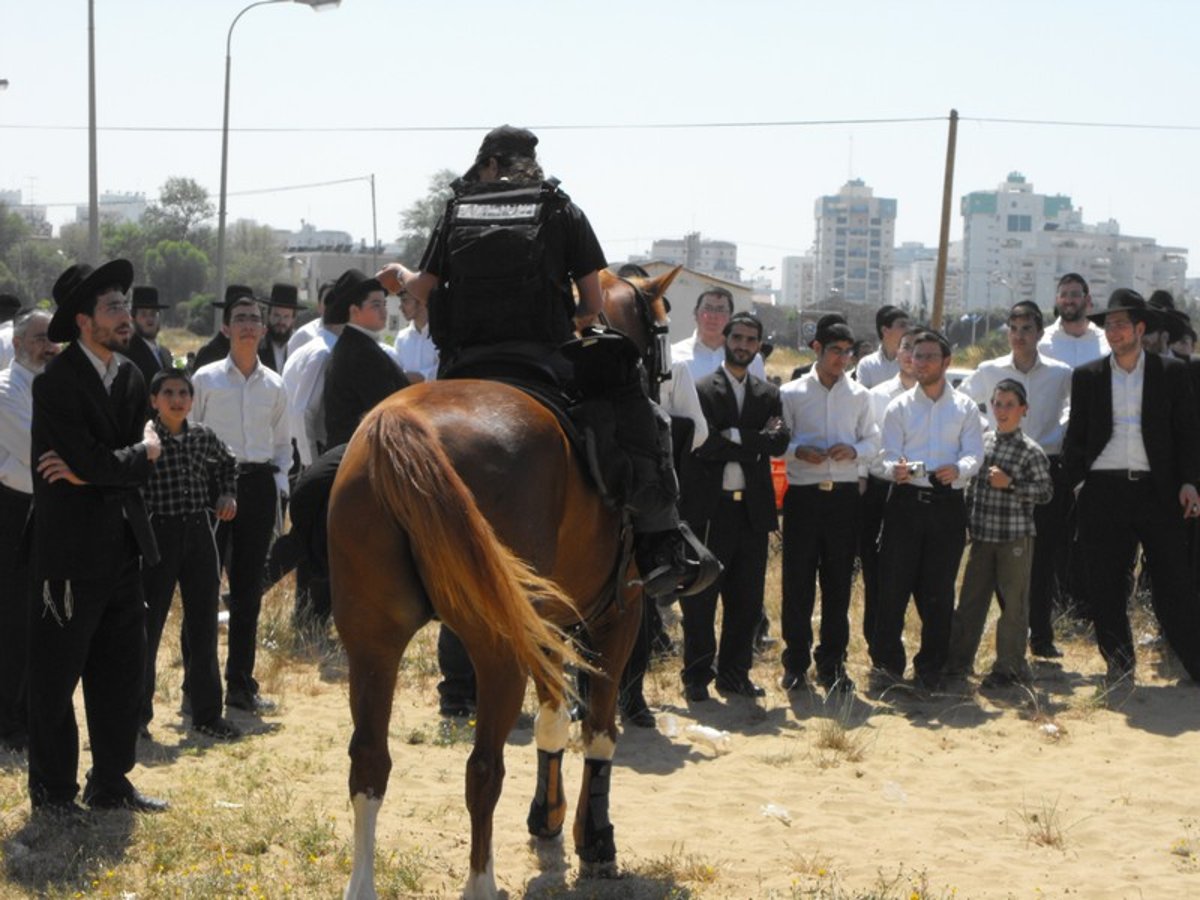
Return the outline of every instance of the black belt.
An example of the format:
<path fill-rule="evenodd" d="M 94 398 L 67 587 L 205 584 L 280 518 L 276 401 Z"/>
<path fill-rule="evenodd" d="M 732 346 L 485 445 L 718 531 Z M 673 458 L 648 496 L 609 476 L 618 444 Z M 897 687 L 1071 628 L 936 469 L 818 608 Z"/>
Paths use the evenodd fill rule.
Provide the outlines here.
<path fill-rule="evenodd" d="M 858 491 L 858 480 L 852 482 L 844 481 L 824 481 L 812 484 L 800 485 L 790 484 L 789 489 L 796 489 L 813 490 L 823 492 L 848 491 L 852 489 L 857 493 Z"/>
<path fill-rule="evenodd" d="M 1118 480 L 1135 482 L 1150 479 L 1152 473 L 1147 470 L 1117 469 L 1103 469 L 1101 470 L 1091 470 L 1088 474 L 1088 478 L 1092 476 Z"/>
<path fill-rule="evenodd" d="M 722 498 L 731 502 L 742 502 L 744 498 L 745 490 L 728 491 L 724 490 L 722 492 Z"/>
<path fill-rule="evenodd" d="M 32 498 L 32 494 L 23 492 L 10 487 L 0 482 L 0 495 L 12 497 L 15 500 L 23 500 L 29 502 Z"/>
<path fill-rule="evenodd" d="M 279 470 L 278 466 L 272 462 L 243 462 L 239 461 L 237 467 L 239 476 L 252 474 L 263 473 L 276 474 Z"/>
<path fill-rule="evenodd" d="M 896 484 L 894 488 L 897 496 L 914 499 L 920 503 L 926 504 L 950 501 L 961 501 L 963 493 L 962 489 L 948 488 L 939 489 L 927 488 L 905 484 Z"/>

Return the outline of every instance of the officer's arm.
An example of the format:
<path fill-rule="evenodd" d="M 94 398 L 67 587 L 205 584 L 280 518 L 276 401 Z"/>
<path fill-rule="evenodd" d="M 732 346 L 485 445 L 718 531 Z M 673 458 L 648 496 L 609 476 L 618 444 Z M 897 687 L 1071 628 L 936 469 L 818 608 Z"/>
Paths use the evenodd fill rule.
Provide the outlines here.
<path fill-rule="evenodd" d="M 579 300 L 576 312 L 576 320 L 581 326 L 588 324 L 589 320 L 599 314 L 603 306 L 603 293 L 600 283 L 598 270 L 574 279 L 579 293 Z"/>
<path fill-rule="evenodd" d="M 392 263 L 383 267 L 375 276 L 389 293 L 399 294 L 407 291 L 421 302 L 426 303 L 432 290 L 437 286 L 438 280 L 437 276 L 426 272 L 415 272 L 398 263 Z"/>

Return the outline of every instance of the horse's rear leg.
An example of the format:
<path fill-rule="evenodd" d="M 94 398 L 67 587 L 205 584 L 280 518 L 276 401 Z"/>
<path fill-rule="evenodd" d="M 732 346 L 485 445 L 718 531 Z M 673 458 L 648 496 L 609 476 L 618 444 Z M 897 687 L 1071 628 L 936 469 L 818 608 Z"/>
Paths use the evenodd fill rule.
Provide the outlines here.
<path fill-rule="evenodd" d="M 551 700 L 549 692 L 538 685 L 539 710 L 535 724 L 538 768 L 535 795 L 531 803 L 527 823 L 529 834 L 540 839 L 556 838 L 561 834 L 567 807 L 563 786 L 562 761 L 569 734 L 570 715 L 565 702 Z"/>
<path fill-rule="evenodd" d="M 582 728 L 585 769 L 573 830 L 576 852 L 580 861 L 580 875 L 586 877 L 616 877 L 617 871 L 615 838 L 609 815 L 610 784 L 616 740 L 616 709 L 620 678 L 633 646 L 641 618 L 640 595 L 626 596 L 623 609 L 613 606 L 591 627 L 592 643 L 599 672 L 591 678 L 587 712 Z"/>
<path fill-rule="evenodd" d="M 477 683 L 477 710 L 475 744 L 466 766 L 466 798 L 471 820 L 470 874 L 462 896 L 468 900 L 491 900 L 497 896 L 492 848 L 494 810 L 501 793 L 505 772 L 503 756 L 504 746 L 520 712 L 527 678 L 513 659 L 493 648 L 488 651 L 472 653 Z M 484 638 L 460 634 L 469 650 L 476 648 Z"/>

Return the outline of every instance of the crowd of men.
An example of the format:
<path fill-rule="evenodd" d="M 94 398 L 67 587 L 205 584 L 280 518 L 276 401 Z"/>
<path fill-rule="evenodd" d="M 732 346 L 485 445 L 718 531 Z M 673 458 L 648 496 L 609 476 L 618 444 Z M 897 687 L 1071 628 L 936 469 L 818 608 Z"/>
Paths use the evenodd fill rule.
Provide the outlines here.
<path fill-rule="evenodd" d="M 1135 659 L 1126 603 L 1140 545 L 1163 637 L 1189 676 L 1200 681 L 1197 557 L 1200 546 L 1200 358 L 1190 356 L 1196 333 L 1168 295 L 1119 290 L 1097 311 L 1081 275 L 1060 278 L 1050 326 L 1036 302 L 1011 307 L 1006 331 L 1011 353 L 983 363 L 957 389 L 946 381 L 952 349 L 944 337 L 888 305 L 876 313 L 877 350 L 868 354 L 842 316 L 823 316 L 810 345 L 816 360 L 781 386 L 765 376 L 763 324 L 720 287 L 705 289 L 694 303 L 695 334 L 674 346 L 661 409 L 685 424 L 673 461 L 645 382 L 623 394 L 615 410 L 639 437 L 633 473 L 652 500 L 635 511 L 636 556 L 648 600 L 639 647 L 622 681 L 621 712 L 634 726 L 654 725 L 640 681 L 650 645 L 665 646 L 657 611 L 677 599 L 682 616 L 681 690 L 691 704 L 710 701 L 710 685 L 723 695 L 760 698 L 766 691 L 751 678 L 755 649 L 769 646 L 763 600 L 770 534 L 780 526 L 771 461 L 787 460 L 782 519 L 781 688 L 851 694 L 857 689 L 846 667 L 855 566 L 861 565 L 870 686 L 884 692 L 906 679 L 911 648 L 914 685 L 924 691 L 972 674 L 992 596 L 1002 608 L 988 688 L 1030 682 L 1029 657 L 1058 658 L 1052 622 L 1057 607 L 1093 621 L 1109 689 L 1132 685 Z M 241 738 L 237 716 L 272 712 L 255 676 L 258 620 L 266 586 L 296 567 L 296 626 L 324 636 L 331 610 L 324 554 L 324 512 L 341 453 L 364 414 L 395 391 L 457 371 L 487 372 L 476 344 L 455 342 L 480 327 L 463 304 L 479 274 L 449 250 L 456 238 L 448 212 L 417 273 L 393 264 L 373 277 L 352 268 L 319 290 L 316 318 L 299 329 L 297 288 L 277 283 L 266 297 L 232 284 L 218 302 L 222 327 L 184 366 L 159 341 L 162 305 L 154 287 L 136 284 L 129 261 L 71 265 L 53 286 L 53 313 L 0 295 L 0 527 L 0 567 L 0 742 L 28 753 L 30 798 L 36 811 L 77 816 L 79 740 L 72 697 L 82 681 L 92 760 L 81 798 L 92 808 L 165 809 L 129 782 L 138 738 L 152 738 L 157 650 L 176 588 L 182 601 L 183 712 L 195 734 L 218 741 Z M 518 349 L 554 380 L 565 361 L 557 348 L 571 328 L 599 312 L 600 249 L 582 213 L 537 168 L 533 134 L 506 126 L 488 135 L 462 189 L 478 212 L 523 172 L 563 230 L 548 280 L 514 306 L 518 325 L 501 316 L 484 331 L 504 331 L 506 367 Z M 469 715 L 475 700 L 470 660 L 445 628 L 439 643 L 441 712 Z M 398 294 L 407 325 L 391 344 L 382 342 L 389 293 Z M 222 578 L 227 579 L 228 645 L 223 673 L 218 661 L 217 622 Z M 919 647 L 907 648 L 903 636 L 910 599 L 921 621 Z M 680 519 L 690 522 L 700 560 L 686 558 Z M 440 335 L 431 335 L 429 299 L 439 291 Z M 971 547 L 961 593 L 955 583 L 968 542 Z M 279 535 L 289 502 L 293 532 Z M 820 629 L 812 630 L 819 586 Z"/>

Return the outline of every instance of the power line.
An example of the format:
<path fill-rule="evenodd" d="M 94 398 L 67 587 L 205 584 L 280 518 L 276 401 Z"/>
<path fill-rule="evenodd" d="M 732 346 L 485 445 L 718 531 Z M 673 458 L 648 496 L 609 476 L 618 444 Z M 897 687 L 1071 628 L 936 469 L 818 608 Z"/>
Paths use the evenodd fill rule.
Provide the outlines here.
<path fill-rule="evenodd" d="M 228 196 L 242 196 L 293 191 L 323 187 L 370 180 L 371 176 L 366 175 L 319 182 L 226 192 Z M 143 196 L 117 197 L 109 199 L 102 199 L 100 205 L 103 207 L 155 202 Z M 78 201 L 71 202 L 42 202 L 10 204 L 8 208 L 19 209 L 29 209 L 41 207 L 67 207 L 83 205 Z"/>

